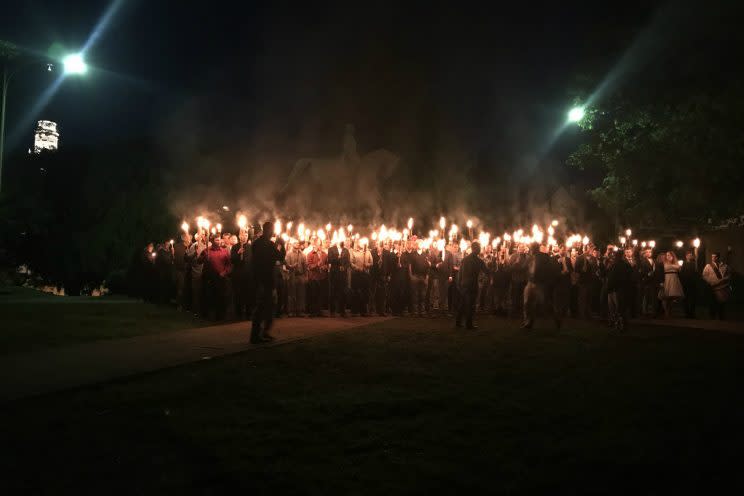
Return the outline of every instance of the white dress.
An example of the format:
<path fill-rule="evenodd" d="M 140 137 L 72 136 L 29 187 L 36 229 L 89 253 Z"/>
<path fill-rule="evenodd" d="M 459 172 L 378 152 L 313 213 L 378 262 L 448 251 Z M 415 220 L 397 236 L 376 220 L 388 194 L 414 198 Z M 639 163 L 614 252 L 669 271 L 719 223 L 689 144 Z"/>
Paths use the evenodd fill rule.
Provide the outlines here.
<path fill-rule="evenodd" d="M 679 277 L 679 266 L 675 264 L 664 263 L 664 268 L 665 275 L 664 284 L 664 294 L 665 298 L 684 298 L 684 292 Z"/>

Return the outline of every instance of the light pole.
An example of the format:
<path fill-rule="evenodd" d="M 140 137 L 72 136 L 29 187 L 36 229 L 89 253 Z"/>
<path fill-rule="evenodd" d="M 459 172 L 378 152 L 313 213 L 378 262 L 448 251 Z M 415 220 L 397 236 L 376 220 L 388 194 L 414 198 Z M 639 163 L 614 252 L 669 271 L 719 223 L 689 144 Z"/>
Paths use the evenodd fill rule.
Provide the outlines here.
<path fill-rule="evenodd" d="M 2 69 L 2 82 L 0 100 L 0 193 L 2 190 L 2 174 L 4 154 L 5 128 L 5 118 L 7 94 L 10 81 L 20 68 L 30 65 L 36 62 L 46 65 L 48 71 L 52 71 L 53 64 L 37 60 L 33 60 L 29 63 L 18 66 L 11 70 L 6 60 Z M 65 57 L 62 62 L 65 75 L 81 75 L 87 73 L 87 65 L 84 60 L 82 54 L 72 54 Z"/>

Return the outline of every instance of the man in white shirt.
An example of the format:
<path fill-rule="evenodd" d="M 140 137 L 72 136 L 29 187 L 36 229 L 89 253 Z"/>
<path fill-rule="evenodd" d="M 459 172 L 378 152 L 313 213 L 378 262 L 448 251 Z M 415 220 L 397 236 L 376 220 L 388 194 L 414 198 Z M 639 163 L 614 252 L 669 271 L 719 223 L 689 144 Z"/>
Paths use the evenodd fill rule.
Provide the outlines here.
<path fill-rule="evenodd" d="M 711 257 L 711 262 L 705 266 L 703 273 L 703 278 L 711 289 L 712 293 L 710 301 L 710 315 L 712 319 L 716 319 L 725 320 L 725 304 L 730 299 L 731 293 L 730 279 L 731 280 L 729 267 L 725 263 L 721 262 L 719 253 L 713 253 Z"/>

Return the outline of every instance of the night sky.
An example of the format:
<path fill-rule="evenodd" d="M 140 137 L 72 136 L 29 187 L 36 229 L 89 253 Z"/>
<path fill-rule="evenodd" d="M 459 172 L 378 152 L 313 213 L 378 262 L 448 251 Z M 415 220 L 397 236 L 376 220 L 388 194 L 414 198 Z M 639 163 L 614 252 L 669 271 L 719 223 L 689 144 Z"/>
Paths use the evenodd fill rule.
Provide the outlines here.
<path fill-rule="evenodd" d="M 591 7 L 559 1 L 539 8 L 531 4 L 503 6 L 401 2 L 406 6 L 341 2 L 319 6 L 314 2 L 282 7 L 244 2 L 231 9 L 203 2 L 87 1 L 33 1 L 14 3 L 15 15 L 3 16 L 0 26 L 4 38 L 43 54 L 56 42 L 71 51 L 81 48 L 97 28 L 99 36 L 87 54 L 87 61 L 97 69 L 82 80 L 67 79 L 39 115 L 29 116 L 27 110 L 54 78 L 49 73 L 26 71 L 13 85 L 10 96 L 9 133 L 24 117 L 47 118 L 60 122 L 63 143 L 110 143 L 144 135 L 157 135 L 185 114 L 199 122 L 195 131 L 218 147 L 266 127 L 288 138 L 338 137 L 345 121 L 357 124 L 360 146 L 391 146 L 391 130 L 414 114 L 431 113 L 432 118 L 446 120 L 449 128 L 476 143 L 489 142 L 528 147 L 560 122 L 568 105 L 569 91 L 577 72 L 590 68 L 608 71 L 659 10 L 655 2 L 595 2 Z M 114 6 L 109 22 L 101 23 L 107 4 Z M 30 142 L 30 127 L 23 136 Z"/>
<path fill-rule="evenodd" d="M 530 177 L 538 163 L 553 172 L 572 175 L 570 182 L 592 182 L 561 165 L 580 138 L 577 128 L 568 128 L 555 138 L 583 78 L 594 89 L 609 81 L 608 91 L 641 81 L 648 68 L 655 67 L 716 31 L 713 23 L 730 16 L 716 4 L 703 11 L 675 2 L 571 2 L 491 4 L 484 3 L 379 2 L 310 2 L 279 6 L 272 2 L 241 2 L 231 8 L 211 3 L 126 0 L 65 2 L 37 0 L 17 3 L 15 15 L 3 16 L 0 25 L 2 37 L 42 54 L 55 44 L 77 51 L 97 33 L 85 57 L 94 69 L 84 78 L 67 78 L 44 108 L 33 115 L 28 111 L 54 79 L 52 73 L 25 71 L 11 87 L 8 121 L 9 146 L 17 151 L 31 146 L 33 122 L 42 118 L 59 122 L 62 146 L 115 144 L 147 140 L 168 151 L 167 161 L 209 170 L 216 161 L 224 165 L 219 172 L 192 180 L 224 187 L 234 182 L 236 172 L 251 176 L 250 170 L 289 167 L 300 157 L 326 157 L 338 155 L 345 123 L 355 123 L 359 153 L 385 147 L 403 158 L 415 179 L 439 161 L 451 164 L 431 173 L 441 176 L 457 173 L 465 160 L 476 165 L 469 181 L 477 186 L 506 174 Z M 418 181 L 423 189 L 436 187 L 434 182 Z"/>

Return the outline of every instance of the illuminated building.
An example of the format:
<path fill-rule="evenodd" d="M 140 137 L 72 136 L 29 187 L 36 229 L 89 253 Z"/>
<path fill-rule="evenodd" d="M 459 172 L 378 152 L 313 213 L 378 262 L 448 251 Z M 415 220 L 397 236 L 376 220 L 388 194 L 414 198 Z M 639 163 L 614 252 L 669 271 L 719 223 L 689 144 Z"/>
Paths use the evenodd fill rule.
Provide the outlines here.
<path fill-rule="evenodd" d="M 34 142 L 33 153 L 38 154 L 44 151 L 54 151 L 58 149 L 59 133 L 57 129 L 57 123 L 45 120 L 39 120 L 34 133 Z"/>

